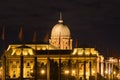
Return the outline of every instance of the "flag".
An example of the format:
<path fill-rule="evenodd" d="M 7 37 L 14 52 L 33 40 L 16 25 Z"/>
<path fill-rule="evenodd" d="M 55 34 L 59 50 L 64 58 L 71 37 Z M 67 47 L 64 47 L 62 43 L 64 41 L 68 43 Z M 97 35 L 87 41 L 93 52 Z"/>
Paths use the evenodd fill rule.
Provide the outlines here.
<path fill-rule="evenodd" d="M 2 51 L 4 54 L 5 48 L 5 24 L 3 24 L 2 29 L 1 40 L 2 38 Z"/>
<path fill-rule="evenodd" d="M 24 40 L 23 39 L 23 31 L 22 27 L 20 27 L 20 31 L 18 36 L 20 41 Z"/>
<path fill-rule="evenodd" d="M 37 36 L 37 32 L 35 31 L 33 35 L 33 42 L 36 42 Z"/>
<path fill-rule="evenodd" d="M 2 29 L 2 34 L 1 37 L 3 41 L 5 38 L 5 24 Z"/>
<path fill-rule="evenodd" d="M 76 38 L 75 48 L 76 47 L 77 49 L 78 45 L 78 38 Z"/>
<path fill-rule="evenodd" d="M 49 39 L 49 33 L 48 33 L 45 35 L 44 42 L 48 43 Z"/>

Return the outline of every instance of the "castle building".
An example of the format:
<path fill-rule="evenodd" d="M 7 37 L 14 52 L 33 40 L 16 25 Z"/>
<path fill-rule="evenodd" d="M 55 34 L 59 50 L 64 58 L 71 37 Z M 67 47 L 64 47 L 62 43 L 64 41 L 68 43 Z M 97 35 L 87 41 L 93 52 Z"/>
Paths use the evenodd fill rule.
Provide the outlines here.
<path fill-rule="evenodd" d="M 64 24 L 62 19 L 60 16 L 60 19 L 56 25 L 53 28 L 51 32 L 51 36 L 49 40 L 49 43 L 29 43 L 23 44 L 19 43 L 9 44 L 9 45 L 5 52 L 2 56 L 2 66 L 1 75 L 3 80 L 26 80 L 97 80 L 98 76 L 98 74 L 102 76 L 104 75 L 102 61 L 103 63 L 104 57 L 94 48 L 87 48 L 89 47 L 83 48 L 73 48 L 72 45 L 72 39 L 70 34 L 70 30 L 67 25 Z"/>

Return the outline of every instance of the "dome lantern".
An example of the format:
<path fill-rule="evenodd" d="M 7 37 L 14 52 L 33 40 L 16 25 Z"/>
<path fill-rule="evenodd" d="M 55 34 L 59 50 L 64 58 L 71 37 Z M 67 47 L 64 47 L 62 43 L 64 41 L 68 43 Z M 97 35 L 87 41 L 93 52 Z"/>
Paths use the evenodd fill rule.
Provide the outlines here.
<path fill-rule="evenodd" d="M 51 34 L 51 38 L 61 37 L 59 36 L 64 37 L 66 37 L 64 38 L 69 37 L 70 37 L 70 31 L 67 25 L 63 24 L 62 15 L 61 11 L 60 13 L 60 19 L 59 19 L 57 24 L 52 28 Z"/>
<path fill-rule="evenodd" d="M 59 23 L 63 23 L 62 17 L 62 13 L 60 11 L 60 19 L 58 21 Z"/>

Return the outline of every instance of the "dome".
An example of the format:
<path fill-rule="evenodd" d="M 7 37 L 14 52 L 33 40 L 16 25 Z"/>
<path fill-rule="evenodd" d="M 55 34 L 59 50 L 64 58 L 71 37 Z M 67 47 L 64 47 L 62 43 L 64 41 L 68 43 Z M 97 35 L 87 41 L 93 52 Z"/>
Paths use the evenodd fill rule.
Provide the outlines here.
<path fill-rule="evenodd" d="M 65 25 L 64 25 L 62 20 L 57 21 L 60 23 L 57 24 L 52 28 L 51 37 L 55 37 L 53 38 L 58 37 L 70 37 L 70 32 L 69 28 Z"/>

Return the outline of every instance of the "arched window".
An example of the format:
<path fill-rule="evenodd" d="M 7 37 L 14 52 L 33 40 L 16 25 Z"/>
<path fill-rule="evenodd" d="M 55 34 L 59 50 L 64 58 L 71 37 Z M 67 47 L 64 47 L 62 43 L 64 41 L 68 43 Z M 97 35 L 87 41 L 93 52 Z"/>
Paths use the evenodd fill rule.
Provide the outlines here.
<path fill-rule="evenodd" d="M 30 66 L 30 63 L 28 61 L 27 66 Z"/>
<path fill-rule="evenodd" d="M 27 76 L 30 76 L 30 72 L 28 70 L 27 72 Z"/>

